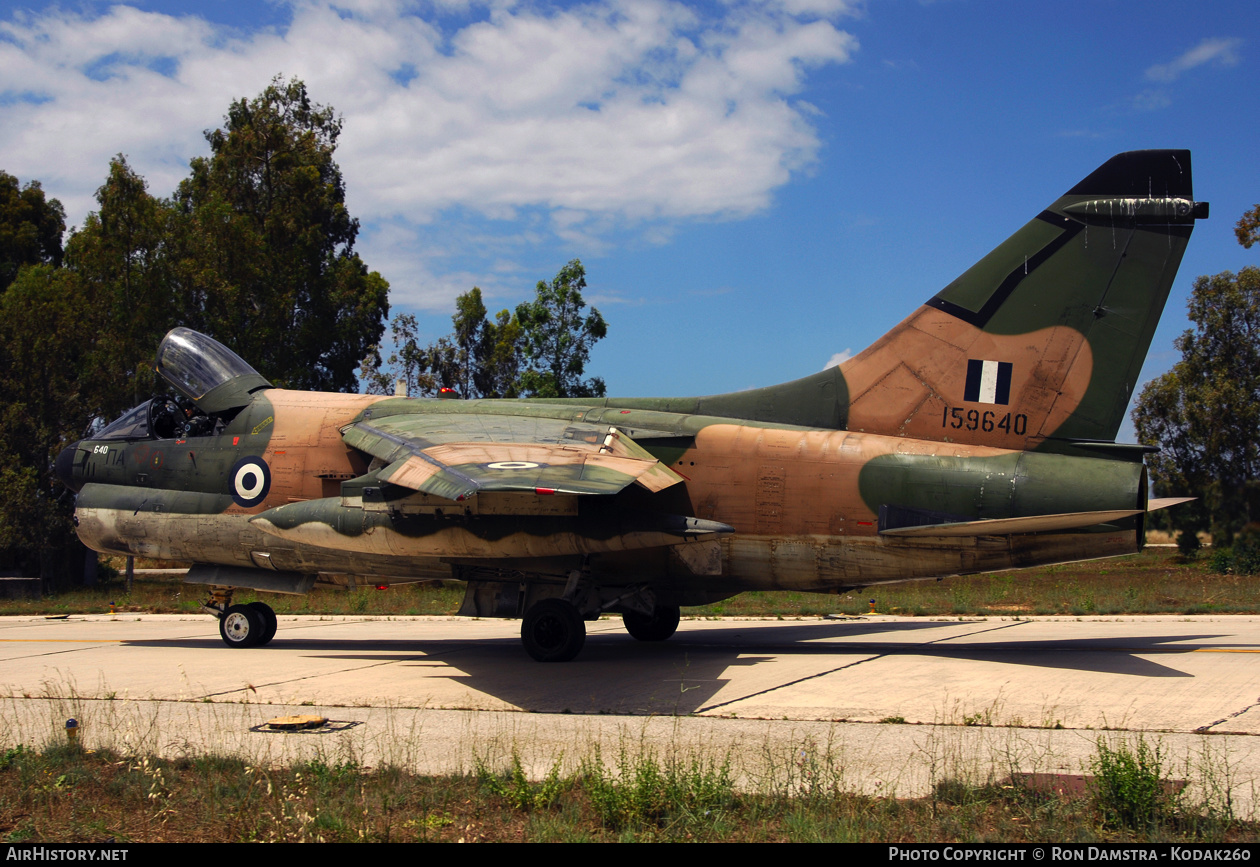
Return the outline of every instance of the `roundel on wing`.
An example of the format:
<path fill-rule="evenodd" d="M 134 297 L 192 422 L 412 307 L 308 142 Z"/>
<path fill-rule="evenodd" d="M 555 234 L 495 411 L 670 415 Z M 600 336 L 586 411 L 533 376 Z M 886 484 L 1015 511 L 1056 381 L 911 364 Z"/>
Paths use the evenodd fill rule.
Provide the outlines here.
<path fill-rule="evenodd" d="M 230 473 L 233 499 L 236 504 L 245 507 L 251 507 L 259 504 L 265 499 L 270 489 L 271 475 L 268 465 L 261 457 L 247 456 L 237 461 Z"/>

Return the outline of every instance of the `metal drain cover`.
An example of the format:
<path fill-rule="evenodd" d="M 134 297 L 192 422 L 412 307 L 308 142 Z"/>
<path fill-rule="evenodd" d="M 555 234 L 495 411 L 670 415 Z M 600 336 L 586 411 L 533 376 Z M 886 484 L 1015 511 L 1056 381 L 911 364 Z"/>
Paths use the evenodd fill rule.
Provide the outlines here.
<path fill-rule="evenodd" d="M 311 715 L 291 715 L 271 719 L 266 723 L 267 727 L 274 730 L 289 731 L 317 728 L 325 725 L 328 721 L 326 717 Z"/>

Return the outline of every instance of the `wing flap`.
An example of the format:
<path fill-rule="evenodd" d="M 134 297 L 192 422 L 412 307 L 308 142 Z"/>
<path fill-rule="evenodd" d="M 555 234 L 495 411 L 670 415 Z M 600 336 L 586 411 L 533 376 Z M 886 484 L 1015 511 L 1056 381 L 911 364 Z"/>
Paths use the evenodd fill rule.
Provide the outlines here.
<path fill-rule="evenodd" d="M 643 461 L 648 462 L 652 465 L 636 477 L 636 483 L 654 493 L 684 480 L 682 476 L 660 462 L 649 452 L 633 439 L 622 432 L 615 434 L 615 439 L 618 453 Z"/>
<path fill-rule="evenodd" d="M 384 468 L 377 476 L 381 481 L 451 500 L 458 501 L 478 493 L 479 487 L 475 480 L 449 467 L 444 466 L 423 454 L 419 453 L 403 457 Z"/>

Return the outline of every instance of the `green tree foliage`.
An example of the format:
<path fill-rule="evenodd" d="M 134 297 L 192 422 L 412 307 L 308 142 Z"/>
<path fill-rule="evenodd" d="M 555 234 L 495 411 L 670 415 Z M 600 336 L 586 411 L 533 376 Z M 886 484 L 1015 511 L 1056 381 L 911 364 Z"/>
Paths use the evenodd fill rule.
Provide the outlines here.
<path fill-rule="evenodd" d="M 419 343 L 416 319 L 406 314 L 395 318 L 392 325 L 395 350 L 383 365 L 374 348 L 368 355 L 359 376 L 369 393 L 392 393 L 398 380 L 404 381 L 410 396 L 433 396 L 446 387 L 467 398 L 558 397 L 604 396 L 605 388 L 602 378 L 582 379 L 592 345 L 606 334 L 607 324 L 596 309 L 588 312 L 580 291 L 585 288 L 585 272 L 579 260 L 572 260 L 550 281 L 538 281 L 536 300 L 519 305 L 515 315 L 505 308 L 490 319 L 479 287 L 457 297 L 452 333 L 424 347 Z"/>
<path fill-rule="evenodd" d="M 1237 531 L 1250 521 L 1260 520 L 1260 377 L 1260 268 L 1246 267 L 1236 275 L 1228 272 L 1196 279 L 1188 313 L 1195 326 L 1176 340 L 1183 357 L 1169 372 L 1146 385 L 1132 414 L 1140 441 L 1162 449 L 1148 461 L 1157 490 L 1163 495 L 1198 496 L 1202 501 L 1175 509 L 1171 520 L 1184 534 L 1210 528 L 1216 544 L 1228 545 Z"/>
<path fill-rule="evenodd" d="M 520 393 L 526 396 L 545 397 L 597 397 L 606 395 L 602 378 L 582 379 L 592 345 L 606 335 L 607 325 L 597 309 L 591 308 L 589 313 L 584 313 L 586 305 L 581 293 L 586 287 L 585 272 L 580 260 L 574 259 L 564 266 L 551 282 L 539 281 L 535 301 L 518 305 L 517 316 L 523 331 L 524 351 L 527 367 L 520 377 Z"/>
<path fill-rule="evenodd" d="M 90 366 L 95 330 L 70 271 L 46 265 L 25 267 L 0 299 L 0 568 L 16 569 L 52 580 L 81 574 L 83 548 L 74 540 L 71 522 L 72 499 L 53 478 L 53 460 L 64 445 L 79 438 L 92 417 L 80 374 Z"/>
<path fill-rule="evenodd" d="M 333 155 L 342 126 L 332 109 L 312 103 L 302 81 L 276 79 L 258 98 L 233 102 L 225 119 L 225 128 L 206 133 L 212 156 L 192 160 L 192 175 L 181 184 L 175 200 L 182 218 L 179 276 L 188 306 L 185 324 L 227 340 L 235 351 L 278 384 L 294 388 L 344 391 L 355 389 L 355 370 L 371 346 L 379 344 L 388 310 L 388 284 L 377 272 L 370 272 L 353 248 L 360 224 L 346 211 L 344 182 Z"/>
<path fill-rule="evenodd" d="M 470 291 L 457 297 L 452 333 L 426 346 L 419 344 L 417 323 L 414 315 L 400 314 L 391 322 L 394 350 L 384 364 L 374 349 L 363 363 L 360 378 L 367 393 L 393 393 L 397 381 L 403 381 L 409 396 L 434 396 L 443 388 L 452 389 L 464 398 L 501 398 L 517 396 L 521 346 L 520 323 L 506 310 L 499 311 L 494 321 L 489 321 L 480 288 L 474 286 Z"/>
<path fill-rule="evenodd" d="M 506 310 L 499 311 L 494 321 L 489 321 L 480 288 L 474 288 L 457 299 L 453 335 L 447 340 L 449 351 L 435 353 L 435 369 L 443 386 L 453 388 L 462 395 L 489 398 L 508 398 L 518 396 L 522 329 L 519 321 Z"/>
<path fill-rule="evenodd" d="M 22 188 L 16 178 L 0 170 L 0 293 L 14 281 L 22 265 L 45 263 L 60 265 L 62 260 L 62 237 L 65 230 L 65 216 L 63 207 L 57 199 L 47 199 L 38 181 L 32 181 Z"/>
<path fill-rule="evenodd" d="M 430 375 L 428 348 L 421 346 L 418 341 L 419 329 L 415 317 L 408 314 L 398 314 L 392 321 L 390 326 L 395 350 L 384 363 L 383 368 L 378 346 L 371 347 L 359 373 L 359 378 L 365 393 L 374 394 L 389 394 L 395 392 L 396 383 L 401 381 L 407 395 L 414 396 L 433 394 L 436 389 L 434 378 Z"/>
<path fill-rule="evenodd" d="M 454 331 L 452 344 L 454 351 L 451 355 L 449 375 L 442 378 L 463 395 L 471 395 L 478 384 L 476 374 L 482 361 L 487 311 L 479 288 L 474 286 L 471 291 L 456 298 L 456 312 L 453 318 Z"/>
<path fill-rule="evenodd" d="M 1235 537 L 1230 548 L 1214 547 L 1210 561 L 1212 571 L 1224 574 L 1260 575 L 1260 523 L 1252 523 L 1243 527 Z"/>
<path fill-rule="evenodd" d="M 87 411 L 108 419 L 148 397 L 157 383 L 151 362 L 159 339 L 174 325 L 182 321 L 183 306 L 177 293 L 173 291 L 172 263 L 168 254 L 174 213 L 171 205 L 150 195 L 145 181 L 120 155 L 111 160 L 108 179 L 96 193 L 99 210 L 87 216 L 82 230 L 73 234 L 66 246 L 66 260 L 74 290 L 83 307 L 80 315 L 95 328 L 89 363 L 79 373 Z"/>
<path fill-rule="evenodd" d="M 176 325 L 189 325 L 221 339 L 277 384 L 325 390 L 352 390 L 356 364 L 380 339 L 388 309 L 386 280 L 368 270 L 353 248 L 359 224 L 347 214 L 341 173 L 332 157 L 341 126 L 331 109 L 312 104 L 301 81 L 274 81 L 257 99 L 232 103 L 223 129 L 207 133 L 212 155 L 192 161 L 192 172 L 172 200 L 156 198 L 122 155 L 111 161 L 107 180 L 97 192 L 98 209 L 67 242 L 63 261 L 60 236 L 65 217 L 57 200 L 45 200 L 38 182 L 19 190 L 17 180 L 0 173 L 0 262 L 19 267 L 0 301 L 0 566 L 73 581 L 81 572 L 83 551 L 70 534 L 71 499 L 53 478 L 53 463 L 60 450 L 97 424 L 146 399 L 159 387 L 150 364 L 161 335 Z"/>
<path fill-rule="evenodd" d="M 47 199 L 38 180 L 20 187 L 17 178 L 0 171 L 0 567 L 49 577 L 70 572 L 81 573 L 82 547 L 72 544 L 71 505 L 59 485 L 53 483 L 52 460 L 62 444 L 83 430 L 84 413 L 66 412 L 65 403 L 77 403 L 80 347 L 90 345 L 90 339 L 72 345 L 67 356 L 64 343 L 84 338 L 81 301 L 64 269 L 59 269 L 63 259 L 64 210 L 57 199 Z M 78 569 L 70 564 L 78 556 Z"/>
<path fill-rule="evenodd" d="M 1239 243 L 1245 248 L 1250 249 L 1260 238 L 1260 203 L 1242 216 L 1236 225 L 1235 232 Z"/>
<path fill-rule="evenodd" d="M 488 321 L 484 323 L 481 340 L 482 353 L 477 372 L 477 381 L 480 392 L 487 397 L 511 398 L 520 395 L 521 348 L 523 337 L 523 328 L 518 318 L 505 309 L 498 312 L 493 322 Z"/>

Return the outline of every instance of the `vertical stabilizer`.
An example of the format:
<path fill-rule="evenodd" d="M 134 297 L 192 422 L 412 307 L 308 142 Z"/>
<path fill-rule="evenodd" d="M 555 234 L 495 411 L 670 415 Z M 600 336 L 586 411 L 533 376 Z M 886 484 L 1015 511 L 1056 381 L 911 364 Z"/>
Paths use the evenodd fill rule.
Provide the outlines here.
<path fill-rule="evenodd" d="M 1155 150 L 1124 153 L 1111 158 L 873 345 L 841 366 L 850 399 L 846 424 L 850 430 L 1023 449 L 1034 448 L 1049 439 L 1114 441 L 1196 218 L 1206 217 L 1207 206 L 1193 201 L 1189 150 Z"/>

